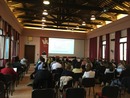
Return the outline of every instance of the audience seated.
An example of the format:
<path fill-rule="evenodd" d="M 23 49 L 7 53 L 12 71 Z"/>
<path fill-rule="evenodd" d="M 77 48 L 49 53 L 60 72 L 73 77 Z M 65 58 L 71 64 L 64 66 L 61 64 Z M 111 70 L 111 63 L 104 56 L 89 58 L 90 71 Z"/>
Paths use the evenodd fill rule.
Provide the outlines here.
<path fill-rule="evenodd" d="M 43 69 L 38 70 L 35 75 L 33 83 L 33 89 L 39 89 L 48 88 L 52 88 L 53 86 L 53 82 L 52 73 L 51 75 L 50 71 L 47 70 L 47 66 L 44 66 L 43 64 Z"/>
<path fill-rule="evenodd" d="M 95 76 L 95 71 L 89 70 L 90 71 L 85 71 L 82 77 L 83 78 L 94 78 Z"/>
<path fill-rule="evenodd" d="M 13 82 L 14 81 L 18 75 L 14 70 L 10 62 L 8 62 L 5 64 L 5 68 L 1 69 L 1 73 L 5 75 L 11 75 L 12 77 Z"/>
<path fill-rule="evenodd" d="M 24 72 L 25 70 L 23 65 L 21 64 L 18 56 L 17 55 L 14 59 L 14 62 L 12 64 L 13 68 L 17 68 L 17 72 L 20 73 Z"/>
<path fill-rule="evenodd" d="M 66 89 L 66 88 L 71 86 L 72 88 L 72 84 L 70 85 L 68 85 L 69 81 L 72 80 L 73 80 L 74 76 L 74 74 L 71 70 L 71 63 L 70 65 L 69 63 L 65 65 L 65 68 L 62 73 L 60 79 L 60 90 L 65 89 Z"/>
<path fill-rule="evenodd" d="M 112 81 L 111 86 L 116 85 L 121 86 L 122 85 L 122 81 L 124 84 L 125 82 L 123 82 L 123 80 L 125 77 L 130 77 L 130 66 L 128 65 L 127 65 L 125 70 L 122 71 L 119 77 L 119 78 L 116 79 Z"/>
<path fill-rule="evenodd" d="M 31 79 L 34 79 L 35 75 L 38 70 L 43 69 L 42 66 L 47 64 L 45 64 L 45 60 L 41 55 L 38 61 L 37 60 L 36 66 L 34 71 L 30 76 Z"/>
<path fill-rule="evenodd" d="M 57 59 L 56 57 L 55 62 L 54 60 L 51 64 L 51 69 L 52 73 L 58 73 L 56 72 L 57 70 L 58 69 L 62 69 L 62 66 L 58 57 Z"/>
<path fill-rule="evenodd" d="M 114 77 L 115 68 L 113 67 L 112 63 L 109 63 L 108 68 L 106 68 L 104 74 L 101 78 L 102 78 L 102 81 L 101 86 L 106 85 L 108 85 Z"/>
<path fill-rule="evenodd" d="M 79 83 L 80 78 L 82 78 L 83 73 L 83 69 L 81 67 L 81 63 L 79 62 L 75 64 L 75 68 L 73 68 L 72 73 L 73 71 L 74 75 L 75 86 L 77 86 L 81 83 Z"/>

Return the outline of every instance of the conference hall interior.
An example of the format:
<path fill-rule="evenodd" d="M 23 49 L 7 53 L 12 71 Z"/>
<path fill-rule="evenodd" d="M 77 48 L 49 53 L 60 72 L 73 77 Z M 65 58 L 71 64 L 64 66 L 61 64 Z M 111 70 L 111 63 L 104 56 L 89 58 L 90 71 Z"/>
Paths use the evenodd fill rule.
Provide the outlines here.
<path fill-rule="evenodd" d="M 130 0 L 0 0 L 0 98 L 130 98 L 130 30 Z"/>

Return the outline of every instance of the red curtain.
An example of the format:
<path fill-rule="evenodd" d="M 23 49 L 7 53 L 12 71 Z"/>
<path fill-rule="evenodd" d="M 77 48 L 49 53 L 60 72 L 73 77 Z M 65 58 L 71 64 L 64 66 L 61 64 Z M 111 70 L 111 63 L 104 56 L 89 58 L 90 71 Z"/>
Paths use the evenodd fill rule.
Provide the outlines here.
<path fill-rule="evenodd" d="M 127 31 L 127 60 L 126 58 L 127 64 L 130 64 L 130 28 L 128 28 Z"/>
<path fill-rule="evenodd" d="M 94 59 L 97 59 L 97 37 L 94 38 L 91 38 L 90 41 L 90 45 L 89 49 L 90 53 L 89 51 L 89 57 L 92 62 Z"/>
<path fill-rule="evenodd" d="M 46 37 L 40 37 L 40 56 L 44 51 L 48 57 L 48 45 L 49 39 Z"/>
<path fill-rule="evenodd" d="M 105 59 L 108 61 L 110 61 L 110 39 L 109 34 L 106 34 L 106 42 L 105 55 Z"/>
<path fill-rule="evenodd" d="M 121 31 L 117 31 L 116 33 L 115 31 L 115 53 L 114 58 L 115 56 L 115 62 L 118 64 L 120 61 L 120 43 L 119 43 L 121 35 Z"/>
<path fill-rule="evenodd" d="M 99 60 L 102 56 L 102 36 L 100 36 L 99 39 L 99 49 L 98 58 Z"/>

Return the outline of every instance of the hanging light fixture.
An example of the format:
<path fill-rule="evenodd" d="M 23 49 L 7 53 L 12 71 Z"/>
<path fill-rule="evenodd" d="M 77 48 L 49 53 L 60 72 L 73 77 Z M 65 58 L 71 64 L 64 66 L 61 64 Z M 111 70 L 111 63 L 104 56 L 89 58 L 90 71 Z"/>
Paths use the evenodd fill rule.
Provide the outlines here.
<path fill-rule="evenodd" d="M 42 26 L 45 26 L 45 23 L 43 21 Z"/>
<path fill-rule="evenodd" d="M 43 0 L 43 4 L 48 5 L 50 4 L 50 1 L 48 0 Z"/>
<path fill-rule="evenodd" d="M 42 17 L 42 22 L 46 22 L 46 21 L 45 17 Z"/>
<path fill-rule="evenodd" d="M 48 15 L 48 14 L 47 10 L 44 10 L 42 14 L 44 15 Z"/>
<path fill-rule="evenodd" d="M 82 23 L 82 26 L 85 26 L 86 24 L 84 20 Z"/>
<path fill-rule="evenodd" d="M 91 20 L 95 20 L 95 18 L 96 20 L 95 15 L 91 15 Z"/>
<path fill-rule="evenodd" d="M 79 29 L 79 26 L 77 24 L 76 29 Z"/>

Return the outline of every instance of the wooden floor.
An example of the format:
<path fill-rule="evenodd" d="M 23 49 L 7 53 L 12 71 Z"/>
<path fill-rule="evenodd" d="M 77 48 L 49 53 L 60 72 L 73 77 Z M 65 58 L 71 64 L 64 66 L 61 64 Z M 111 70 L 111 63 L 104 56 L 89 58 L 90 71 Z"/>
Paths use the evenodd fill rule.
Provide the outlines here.
<path fill-rule="evenodd" d="M 31 65 L 29 71 L 28 72 L 24 77 L 22 81 L 21 80 L 19 84 L 16 88 L 15 86 L 15 90 L 12 96 L 10 94 L 9 98 L 31 98 L 32 88 L 29 86 L 26 85 L 31 81 L 29 78 L 31 72 L 32 74 L 34 67 L 35 66 Z M 95 92 L 100 92 L 102 87 L 100 85 L 96 85 L 95 90 Z M 128 94 L 127 92 L 120 97 L 122 98 L 130 98 L 130 94 Z M 86 98 L 95 98 L 93 97 L 93 93 L 92 90 L 90 95 L 87 94 Z"/>

